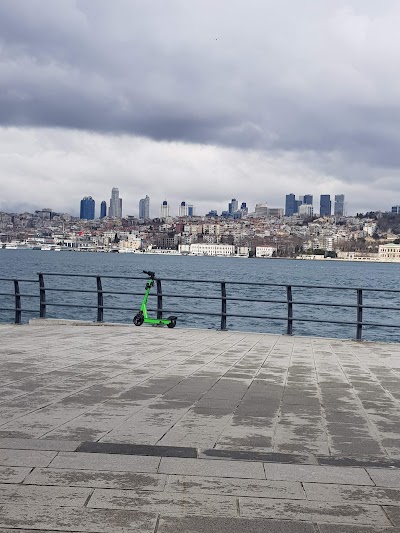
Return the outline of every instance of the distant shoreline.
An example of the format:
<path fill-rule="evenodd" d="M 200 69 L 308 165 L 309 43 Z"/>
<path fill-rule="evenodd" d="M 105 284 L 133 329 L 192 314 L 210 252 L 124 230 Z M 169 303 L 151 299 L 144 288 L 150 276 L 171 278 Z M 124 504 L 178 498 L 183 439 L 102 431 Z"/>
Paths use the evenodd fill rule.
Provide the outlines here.
<path fill-rule="evenodd" d="M 352 258 L 335 258 L 320 256 L 277 257 L 249 257 L 241 255 L 217 255 L 195 254 L 183 254 L 173 251 L 147 251 L 121 252 L 117 250 L 80 250 L 69 248 L 59 248 L 55 249 L 48 248 L 44 249 L 24 248 L 6 248 L 0 247 L 0 250 L 14 251 L 55 252 L 98 253 L 102 253 L 124 255 L 138 255 L 142 256 L 151 255 L 167 257 L 202 257 L 242 259 L 271 260 L 278 260 L 280 259 L 294 261 L 326 261 L 366 263 L 400 263 L 400 260 L 394 260 L 380 259 L 376 257 L 372 258 L 368 257 Z"/>

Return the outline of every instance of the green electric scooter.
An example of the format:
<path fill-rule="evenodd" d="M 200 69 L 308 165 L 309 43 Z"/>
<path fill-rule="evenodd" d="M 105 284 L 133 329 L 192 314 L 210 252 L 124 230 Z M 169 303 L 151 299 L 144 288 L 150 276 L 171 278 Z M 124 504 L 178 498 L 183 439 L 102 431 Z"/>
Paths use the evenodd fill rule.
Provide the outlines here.
<path fill-rule="evenodd" d="M 161 319 L 149 318 L 148 315 L 146 306 L 149 294 L 154 284 L 155 277 L 155 273 L 150 271 L 142 271 L 150 277 L 150 278 L 146 284 L 145 290 L 145 294 L 143 298 L 139 312 L 134 316 L 133 321 L 134 325 L 140 326 L 144 323 L 155 325 L 167 325 L 168 328 L 174 328 L 176 324 L 177 318 L 176 316 L 170 316 L 166 319 Z"/>

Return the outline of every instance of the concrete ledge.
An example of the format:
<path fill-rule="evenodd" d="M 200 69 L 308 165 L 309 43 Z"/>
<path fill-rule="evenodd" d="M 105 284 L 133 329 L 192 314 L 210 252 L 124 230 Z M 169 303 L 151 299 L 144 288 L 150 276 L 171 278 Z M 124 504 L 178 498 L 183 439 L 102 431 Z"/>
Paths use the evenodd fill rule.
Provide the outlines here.
<path fill-rule="evenodd" d="M 29 320 L 28 324 L 32 326 L 106 326 L 131 327 L 133 324 L 114 323 L 104 322 L 88 321 L 67 319 L 54 319 L 48 318 L 44 319 L 38 318 L 34 318 Z"/>

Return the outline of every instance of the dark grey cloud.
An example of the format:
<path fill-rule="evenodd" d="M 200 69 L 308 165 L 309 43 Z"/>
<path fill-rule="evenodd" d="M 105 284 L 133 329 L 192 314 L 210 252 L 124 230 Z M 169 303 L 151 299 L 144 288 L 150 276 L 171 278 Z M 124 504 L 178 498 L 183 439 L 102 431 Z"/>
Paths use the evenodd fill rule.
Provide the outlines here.
<path fill-rule="evenodd" d="M 400 77 L 395 72 L 394 60 L 400 47 L 400 39 L 393 21 L 400 12 L 397 1 L 388 0 L 380 4 L 373 0 L 305 2 L 261 0 L 182 1 L 82 0 L 3 0 L 0 4 L 0 124 L 7 125 L 69 128 L 100 132 L 142 135 L 153 139 L 224 145 L 248 149 L 327 152 L 338 151 L 378 166 L 396 167 L 400 164 L 399 93 Z"/>
<path fill-rule="evenodd" d="M 346 193 L 350 212 L 387 208 L 400 197 L 400 101 L 400 76 L 398 72 L 400 3 L 396 0 L 301 0 L 189 0 L 1 0 L 0 5 L 0 182 L 4 185 L 0 209 L 22 205 L 26 194 L 36 209 L 43 200 L 57 210 L 76 211 L 80 198 L 88 194 L 107 199 L 112 186 L 119 186 L 123 196 L 129 199 L 127 212 L 134 214 L 138 199 L 149 192 L 154 206 L 166 198 L 177 205 L 183 200 L 197 202 L 200 213 L 212 208 L 223 209 L 233 195 L 251 204 L 268 201 L 269 205 L 283 206 L 285 193 Z"/>

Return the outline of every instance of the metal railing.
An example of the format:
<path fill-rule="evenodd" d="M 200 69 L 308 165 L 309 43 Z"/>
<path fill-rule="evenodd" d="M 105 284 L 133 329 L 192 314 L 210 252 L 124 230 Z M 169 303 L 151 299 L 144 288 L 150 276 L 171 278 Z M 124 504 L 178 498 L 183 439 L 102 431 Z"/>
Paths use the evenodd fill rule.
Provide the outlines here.
<path fill-rule="evenodd" d="M 233 312 L 228 309 L 228 302 L 239 302 L 266 304 L 279 304 L 286 307 L 285 315 L 280 316 L 251 314 L 251 319 L 270 321 L 281 321 L 286 323 L 286 334 L 293 335 L 295 322 L 304 322 L 332 324 L 355 327 L 355 339 L 362 340 L 363 327 L 392 328 L 400 328 L 400 323 L 386 323 L 366 321 L 363 315 L 364 309 L 379 310 L 400 311 L 400 307 L 365 304 L 363 300 L 364 293 L 400 293 L 400 290 L 317 285 L 292 285 L 271 283 L 212 280 L 198 280 L 167 278 L 156 278 L 156 290 L 151 296 L 156 298 L 157 306 L 149 311 L 156 312 L 158 318 L 162 318 L 163 313 L 172 313 L 177 316 L 182 315 L 201 315 L 218 318 L 218 329 L 227 330 L 227 318 L 249 318 L 248 314 Z M 81 274 L 63 274 L 51 272 L 47 273 L 38 273 L 38 279 L 20 279 L 0 278 L 0 282 L 10 282 L 14 289 L 12 293 L 0 292 L 0 297 L 13 297 L 14 307 L 0 307 L 1 312 L 11 311 L 14 315 L 14 324 L 21 324 L 23 314 L 37 314 L 43 319 L 47 317 L 48 308 L 71 308 L 95 310 L 97 322 L 103 323 L 106 311 L 128 311 L 134 315 L 138 308 L 133 306 L 119 306 L 105 305 L 105 299 L 108 295 L 143 296 L 143 292 L 106 290 L 103 289 L 103 280 L 121 280 L 128 282 L 135 280 L 148 280 L 140 276 L 120 276 Z M 354 303 L 349 302 L 294 300 L 293 289 L 348 291 L 355 293 Z M 335 318 L 318 318 L 295 314 L 296 306 L 310 306 L 349 309 L 354 308 L 355 312 L 354 320 L 346 320 Z M 220 311 L 196 308 L 184 309 L 166 309 L 163 305 L 163 298 L 174 299 L 220 301 Z M 228 289 L 246 288 L 251 286 L 282 290 L 286 297 L 277 299 L 265 298 L 251 298 L 247 295 L 243 296 L 228 296 Z M 174 292 L 170 293 L 163 293 L 162 282 L 172 282 L 176 284 L 208 284 L 218 288 L 218 293 L 196 294 Z M 61 278 L 69 278 L 91 279 L 96 281 L 96 288 L 71 288 L 45 285 L 45 280 Z M 71 302 L 68 297 L 72 293 L 81 295 L 94 294 L 93 304 Z M 36 284 L 38 293 L 21 293 L 20 283 Z M 22 308 L 23 299 L 38 299 L 38 308 Z M 63 293 L 64 301 L 48 299 L 52 293 Z"/>

